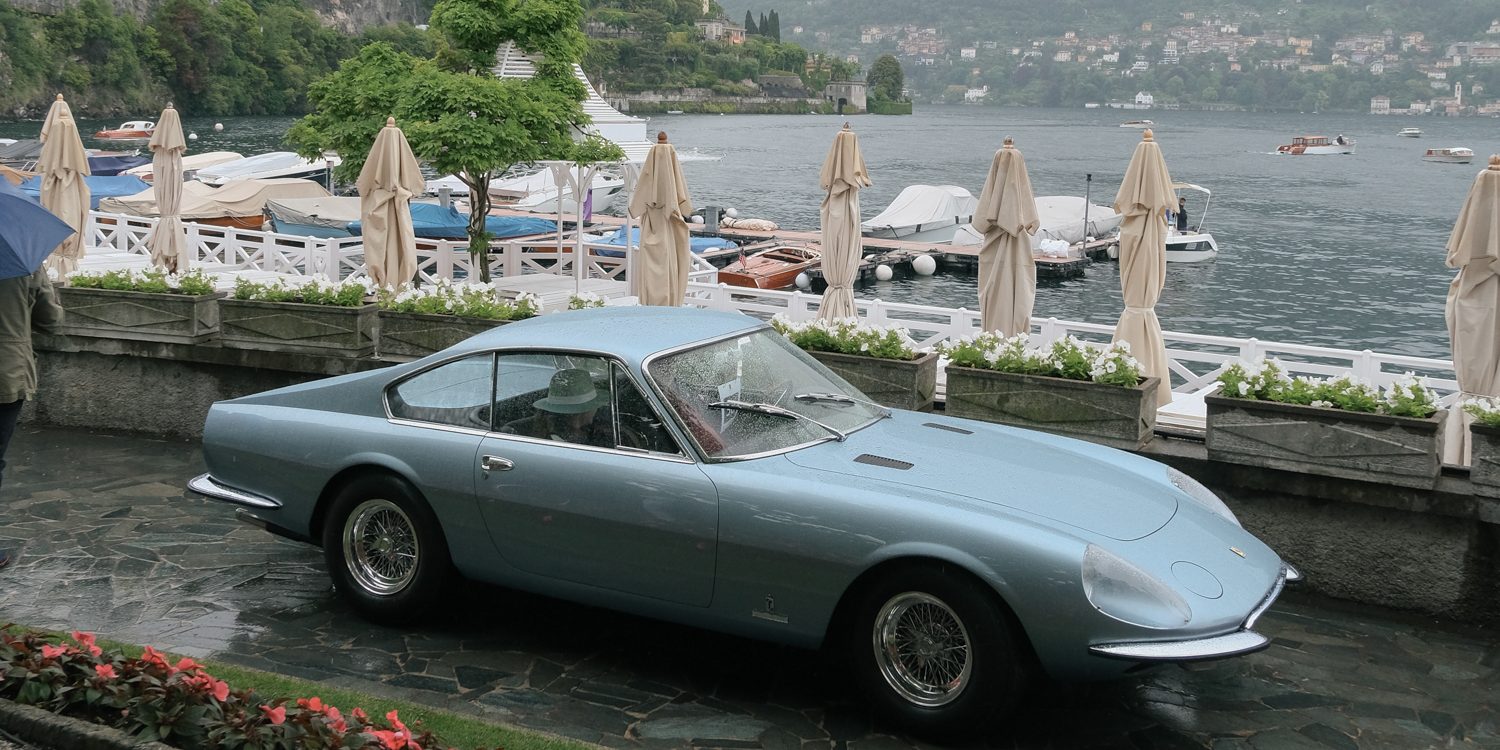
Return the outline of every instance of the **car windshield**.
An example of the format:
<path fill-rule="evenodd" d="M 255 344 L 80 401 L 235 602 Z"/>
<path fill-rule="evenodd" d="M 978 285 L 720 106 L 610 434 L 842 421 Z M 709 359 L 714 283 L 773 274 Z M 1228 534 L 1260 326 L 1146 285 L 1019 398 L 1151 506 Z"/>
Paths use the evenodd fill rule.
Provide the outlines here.
<path fill-rule="evenodd" d="M 823 440 L 839 440 L 889 413 L 773 330 L 763 330 L 661 357 L 649 365 L 649 373 L 688 432 L 710 459 L 731 459 L 781 451 Z"/>

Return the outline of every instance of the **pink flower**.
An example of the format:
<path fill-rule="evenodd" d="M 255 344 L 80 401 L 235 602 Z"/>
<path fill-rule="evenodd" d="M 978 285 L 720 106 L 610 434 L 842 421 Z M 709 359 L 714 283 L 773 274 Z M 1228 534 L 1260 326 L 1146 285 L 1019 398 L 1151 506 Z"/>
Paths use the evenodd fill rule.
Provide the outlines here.
<path fill-rule="evenodd" d="M 171 674 L 172 668 L 168 663 L 164 655 L 150 646 L 146 646 L 140 659 L 144 662 L 165 668 Z"/>
<path fill-rule="evenodd" d="M 398 732 L 407 733 L 407 727 L 399 720 L 397 710 L 393 709 L 384 716 Z"/>
<path fill-rule="evenodd" d="M 226 682 L 219 680 L 214 680 L 212 688 L 212 694 L 215 699 L 220 702 L 226 701 L 229 696 L 229 687 Z"/>
<path fill-rule="evenodd" d="M 61 646 L 56 646 L 49 644 L 44 644 L 41 649 L 41 654 L 44 659 L 54 659 L 67 653 L 68 649 Z"/>
<path fill-rule="evenodd" d="M 326 715 L 331 721 L 331 725 L 335 730 L 341 734 L 345 733 L 348 728 L 346 721 L 342 718 L 341 713 L 337 707 L 329 705 Z"/>
<path fill-rule="evenodd" d="M 355 707 L 352 711 L 352 716 L 358 721 L 364 724 L 368 724 L 369 718 L 367 714 L 362 709 Z"/>
<path fill-rule="evenodd" d="M 196 671 L 201 669 L 201 666 L 195 662 L 190 658 L 185 657 L 177 662 L 174 668 L 177 671 Z"/>
<path fill-rule="evenodd" d="M 118 676 L 112 664 L 101 664 L 95 666 L 96 673 L 101 677 L 109 679 L 116 679 Z"/>
<path fill-rule="evenodd" d="M 88 633 L 75 630 L 70 634 L 73 639 L 81 645 L 86 646 L 94 646 L 96 637 L 93 633 Z"/>
<path fill-rule="evenodd" d="M 319 697 L 315 696 L 311 698 L 299 698 L 297 701 L 298 706 L 320 714 L 325 712 L 325 707 Z"/>
<path fill-rule="evenodd" d="M 279 725 L 285 722 L 286 710 L 284 706 L 277 706 L 273 708 L 262 704 L 259 708 L 263 715 L 267 717 L 273 725 Z"/>

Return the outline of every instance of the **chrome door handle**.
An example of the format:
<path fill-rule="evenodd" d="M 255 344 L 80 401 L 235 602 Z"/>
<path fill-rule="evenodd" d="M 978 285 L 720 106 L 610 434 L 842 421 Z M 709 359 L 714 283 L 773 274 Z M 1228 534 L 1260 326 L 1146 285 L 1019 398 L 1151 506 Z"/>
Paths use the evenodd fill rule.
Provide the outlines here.
<path fill-rule="evenodd" d="M 504 471 L 511 470 L 514 466 L 513 462 L 507 459 L 498 456 L 488 455 L 481 456 L 481 468 L 485 471 Z"/>

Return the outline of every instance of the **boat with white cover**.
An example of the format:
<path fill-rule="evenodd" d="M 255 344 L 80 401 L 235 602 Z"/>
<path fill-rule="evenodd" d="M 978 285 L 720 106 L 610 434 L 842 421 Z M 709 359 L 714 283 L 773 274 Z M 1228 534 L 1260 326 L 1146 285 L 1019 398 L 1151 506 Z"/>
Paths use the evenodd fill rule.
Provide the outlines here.
<path fill-rule="evenodd" d="M 243 155 L 239 153 L 226 151 L 217 151 L 195 154 L 185 154 L 181 158 L 184 179 L 193 179 L 194 175 L 200 170 L 226 163 L 243 159 Z M 153 180 L 154 164 L 149 163 L 126 170 L 123 174 L 136 176 L 148 182 Z"/>
<path fill-rule="evenodd" d="M 1089 203 L 1083 197 L 1071 196 L 1035 196 L 1039 227 L 1031 241 L 1033 251 L 1041 250 L 1043 241 L 1062 241 L 1071 246 L 1083 241 L 1088 237 L 1101 238 L 1118 230 L 1123 217 L 1108 206 Z M 961 227 L 954 240 L 954 245 L 978 245 L 983 243 L 982 235 L 971 224 Z"/>
<path fill-rule="evenodd" d="M 1121 123 L 1118 127 L 1132 129 L 1143 129 L 1153 127 L 1154 123 L 1148 119 L 1144 119 L 1142 120 L 1132 120 Z"/>
<path fill-rule="evenodd" d="M 1415 138 L 1420 137 L 1424 133 L 1420 128 L 1414 127 L 1406 127 L 1398 131 L 1397 135 L 1403 137 L 1410 137 Z"/>
<path fill-rule="evenodd" d="M 1422 161 L 1438 163 L 1469 164 L 1473 159 L 1473 151 L 1466 147 L 1449 147 L 1445 148 L 1426 149 Z"/>
<path fill-rule="evenodd" d="M 862 233 L 865 237 L 944 244 L 951 243 L 959 227 L 969 224 L 977 207 L 977 199 L 967 189 L 952 185 L 912 185 L 903 189 L 885 210 L 861 224 Z"/>
<path fill-rule="evenodd" d="M 308 160 L 292 152 L 281 151 L 268 153 L 218 164 L 197 170 L 196 179 L 208 185 L 219 186 L 238 180 L 293 178 L 322 180 L 327 177 L 329 170 L 342 162 L 338 156 L 326 156 L 317 160 Z"/>

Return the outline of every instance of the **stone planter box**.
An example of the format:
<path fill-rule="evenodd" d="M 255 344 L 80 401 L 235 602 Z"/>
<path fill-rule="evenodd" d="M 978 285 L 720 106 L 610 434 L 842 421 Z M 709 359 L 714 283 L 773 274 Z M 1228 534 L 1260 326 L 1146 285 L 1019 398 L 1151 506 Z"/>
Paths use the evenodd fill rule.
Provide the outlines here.
<path fill-rule="evenodd" d="M 915 360 L 905 361 L 821 351 L 808 351 L 810 355 L 878 403 L 889 407 L 920 411 L 931 411 L 934 403 L 938 358 L 937 353 L 928 353 Z"/>
<path fill-rule="evenodd" d="M 1159 379 L 1147 378 L 1134 388 L 1052 377 L 998 372 L 992 370 L 949 365 L 947 369 L 946 413 L 955 416 L 1034 429 L 1130 450 L 1139 449 L 1151 440 L 1156 424 L 1156 391 Z"/>
<path fill-rule="evenodd" d="M 477 334 L 505 324 L 511 321 L 432 314 L 426 314 L 380 310 L 377 353 L 381 358 L 400 359 L 417 359 L 447 348 Z"/>
<path fill-rule="evenodd" d="M 1207 396 L 1207 455 L 1210 460 L 1411 487 L 1432 488 L 1440 472 L 1446 410 L 1440 410 L 1432 417 L 1425 419 L 1353 412 L 1327 408 Z"/>
<path fill-rule="evenodd" d="M 228 299 L 220 300 L 221 341 L 224 347 L 344 357 L 368 356 L 373 353 L 378 323 L 378 305 L 371 303 L 356 307 Z"/>
<path fill-rule="evenodd" d="M 1471 462 L 1470 475 L 1475 494 L 1490 497 L 1500 497 L 1500 428 L 1490 427 L 1474 423 L 1470 425 L 1471 451 Z"/>
<path fill-rule="evenodd" d="M 220 312 L 217 301 L 226 295 L 220 292 L 199 296 L 57 286 L 55 290 L 59 304 L 65 309 L 64 325 L 61 332 L 68 335 L 193 344 L 203 343 L 219 334 Z"/>

